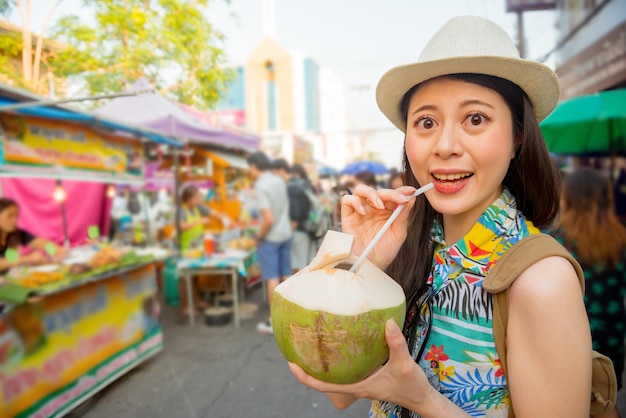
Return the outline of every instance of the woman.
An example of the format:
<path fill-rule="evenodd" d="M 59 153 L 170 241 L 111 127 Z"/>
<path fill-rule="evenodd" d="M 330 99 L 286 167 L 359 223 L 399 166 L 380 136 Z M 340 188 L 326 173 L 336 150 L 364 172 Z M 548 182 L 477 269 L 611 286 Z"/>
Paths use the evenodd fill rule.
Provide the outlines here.
<path fill-rule="evenodd" d="M 585 273 L 586 289 L 585 304 L 591 328 L 593 348 L 612 359 L 615 368 L 618 384 L 618 389 L 622 387 L 622 375 L 624 368 L 626 328 L 626 312 L 624 306 L 624 292 L 626 288 L 626 229 L 620 222 L 615 212 L 610 181 L 604 176 L 592 168 L 584 168 L 567 176 L 563 181 L 561 207 L 562 211 L 558 227 L 553 234 L 579 261 Z"/>
<path fill-rule="evenodd" d="M 372 399 L 371 417 L 421 416 L 428 417 L 507 416 L 512 405 L 517 417 L 588 417 L 591 380 L 591 345 L 588 324 L 574 267 L 560 257 L 547 257 L 520 275 L 510 289 L 506 377 L 500 367 L 493 337 L 491 296 L 482 288 L 482 280 L 501 255 L 516 242 L 550 224 L 558 211 L 559 181 L 537 124 L 555 107 L 559 96 L 558 78 L 546 65 L 520 59 L 515 46 L 506 32 L 489 20 L 476 17 L 456 17 L 444 25 L 427 44 L 417 63 L 397 67 L 384 74 L 377 87 L 377 103 L 386 117 L 405 134 L 403 173 L 407 185 L 395 190 L 357 186 L 353 195 L 342 198 L 342 224 L 345 231 L 355 235 L 354 253 L 359 254 L 373 238 L 398 204 L 408 204 L 368 257 L 402 285 L 408 299 L 404 332 L 391 320 L 386 323 L 386 339 L 391 353 L 388 362 L 362 382 L 350 385 L 327 384 L 305 374 L 300 367 L 290 363 L 291 370 L 302 383 L 326 393 L 336 407 L 345 408 L 360 398 Z M 414 201 L 407 198 L 416 188 L 433 182 L 435 187 Z"/>
<path fill-rule="evenodd" d="M 181 211 L 179 219 L 181 234 L 180 243 L 181 253 L 196 246 L 202 249 L 202 242 L 204 234 L 204 228 L 208 221 L 207 217 L 211 212 L 202 204 L 203 198 L 198 188 L 194 185 L 188 185 L 181 191 Z M 181 303 L 181 320 L 189 315 L 186 287 L 184 280 L 179 280 L 179 288 Z M 193 298 L 195 308 L 200 311 L 208 308 L 208 304 L 202 299 L 202 295 L 198 286 L 194 286 L 194 293 Z"/>
<path fill-rule="evenodd" d="M 19 206 L 14 200 L 7 198 L 0 198 L 0 274 L 4 274 L 11 268 L 15 266 L 28 265 L 37 265 L 60 260 L 66 255 L 67 251 L 65 248 L 59 246 L 44 238 L 34 236 L 29 232 L 17 226 L 19 215 Z M 6 258 L 6 252 L 10 249 L 18 250 L 21 245 L 33 250 L 27 254 L 19 256 L 16 260 L 11 260 Z M 45 251 L 46 245 L 53 245 L 54 250 L 54 257 L 50 257 Z"/>
<path fill-rule="evenodd" d="M 198 188 L 193 185 L 188 185 L 182 190 L 181 197 L 181 209 L 179 221 L 180 222 L 181 238 L 180 242 L 181 252 L 191 248 L 195 245 L 202 246 L 201 242 L 204 234 L 204 227 L 208 220 L 207 216 L 211 213 L 202 204 L 203 198 Z"/>

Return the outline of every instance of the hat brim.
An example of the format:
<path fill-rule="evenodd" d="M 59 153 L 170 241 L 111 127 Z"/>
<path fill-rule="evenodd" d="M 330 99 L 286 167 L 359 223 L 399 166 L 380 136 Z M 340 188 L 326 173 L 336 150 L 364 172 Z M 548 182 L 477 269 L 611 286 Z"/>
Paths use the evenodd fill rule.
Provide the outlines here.
<path fill-rule="evenodd" d="M 391 69 L 382 76 L 377 86 L 376 93 L 376 101 L 383 114 L 397 127 L 404 132 L 406 121 L 402 118 L 400 108 L 401 100 L 408 90 L 420 83 L 439 76 L 461 73 L 468 73 L 489 75 L 499 77 L 510 81 L 519 86 L 528 96 L 532 104 L 538 122 L 544 119 L 554 108 L 557 104 L 560 92 L 560 87 L 558 77 L 549 67 L 537 62 L 517 58 L 494 56 L 473 56 L 471 57 L 459 57 L 402 65 Z"/>

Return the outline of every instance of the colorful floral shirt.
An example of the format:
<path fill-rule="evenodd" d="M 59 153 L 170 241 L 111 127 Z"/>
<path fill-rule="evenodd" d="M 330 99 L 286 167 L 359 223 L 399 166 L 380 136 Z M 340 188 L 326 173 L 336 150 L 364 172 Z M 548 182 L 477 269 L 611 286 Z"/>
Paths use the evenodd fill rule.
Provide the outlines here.
<path fill-rule="evenodd" d="M 423 314 L 426 309 L 431 317 L 416 328 L 417 337 L 415 345 L 410 348 L 414 358 L 418 356 L 421 346 L 425 344 L 419 363 L 433 386 L 472 417 L 507 417 L 510 401 L 506 380 L 500 365 L 494 342 L 492 323 L 492 296 L 482 288 L 482 283 L 489 270 L 510 247 L 526 236 L 541 232 L 516 209 L 516 201 L 506 188 L 501 195 L 482 215 L 466 236 L 451 246 L 444 241 L 443 228 L 439 223 L 434 224 L 432 237 L 435 247 L 432 270 L 428 282 L 432 288 L 432 297 L 429 310 L 424 300 L 418 302 Z M 393 418 L 400 417 L 402 407 L 385 402 L 373 401 L 369 416 Z M 420 417 L 411 411 L 409 417 Z"/>

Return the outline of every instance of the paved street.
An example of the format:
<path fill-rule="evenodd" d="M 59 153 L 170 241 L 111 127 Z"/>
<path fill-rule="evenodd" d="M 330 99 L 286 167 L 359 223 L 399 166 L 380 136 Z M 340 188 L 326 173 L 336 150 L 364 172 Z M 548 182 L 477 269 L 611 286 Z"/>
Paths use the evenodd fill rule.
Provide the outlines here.
<path fill-rule="evenodd" d="M 366 417 L 369 409 L 369 401 L 361 400 L 344 411 L 336 410 L 324 396 L 298 383 L 289 370 L 276 345 L 273 336 L 258 334 L 255 329 L 257 322 L 266 317 L 268 310 L 262 299 L 261 286 L 257 286 L 247 294 L 246 300 L 260 303 L 261 308 L 257 318 L 243 321 L 241 328 L 237 329 L 231 324 L 223 327 L 208 327 L 201 320 L 193 328 L 186 324 L 181 326 L 177 321 L 177 311 L 175 307 L 163 306 L 163 320 L 165 349 L 152 360 L 124 376 L 103 391 L 96 404 L 84 416 L 88 418 L 167 417 L 211 418 L 216 417 L 303 417 L 344 417 L 349 418 Z"/>

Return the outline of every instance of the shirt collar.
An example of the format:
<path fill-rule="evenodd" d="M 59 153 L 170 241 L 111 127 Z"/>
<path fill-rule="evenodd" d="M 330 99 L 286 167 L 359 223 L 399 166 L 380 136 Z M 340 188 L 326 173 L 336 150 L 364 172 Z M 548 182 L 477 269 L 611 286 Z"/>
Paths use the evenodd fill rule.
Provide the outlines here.
<path fill-rule="evenodd" d="M 450 269 L 450 263 L 457 266 L 451 270 L 459 272 L 463 270 L 481 276 L 486 274 L 490 266 L 490 260 L 498 237 L 508 234 L 510 230 L 517 230 L 511 226 L 518 221 L 518 212 L 516 206 L 516 200 L 506 187 L 502 193 L 485 211 L 467 234 L 455 244 L 449 246 L 445 241 L 443 227 L 439 218 L 434 223 L 430 234 L 436 246 L 434 264 L 446 264 Z"/>

